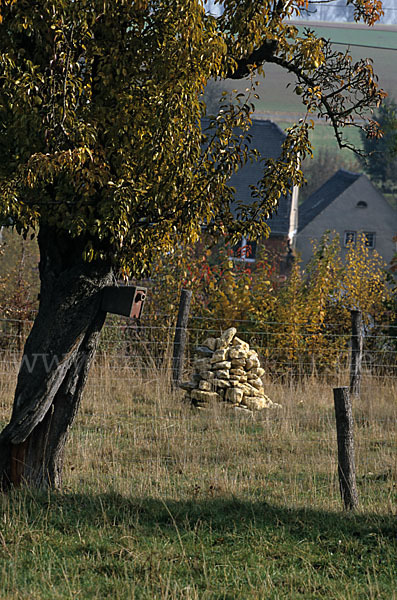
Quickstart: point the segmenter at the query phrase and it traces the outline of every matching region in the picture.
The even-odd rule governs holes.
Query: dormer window
[[[357,202],[356,207],[359,208],[367,208],[368,205],[366,201],[360,200],[361,201]]]

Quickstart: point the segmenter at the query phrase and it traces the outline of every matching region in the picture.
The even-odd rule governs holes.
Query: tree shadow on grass
[[[240,600],[265,598],[271,600],[290,599],[315,600],[330,598],[392,598],[397,560],[395,547],[396,525],[393,515],[353,514],[271,505],[267,503],[223,496],[186,500],[128,497],[112,492],[94,495],[88,493],[40,494],[21,490],[4,497],[0,503],[9,513],[5,514],[9,527],[6,538],[7,547],[14,548],[24,574],[29,564],[31,577],[37,566],[32,559],[32,540],[39,538],[42,555],[55,557],[63,564],[66,577],[73,580],[84,598],[206,598],[216,600]],[[51,584],[67,597],[63,584],[57,580]],[[175,586],[175,595],[167,596],[169,585]],[[43,599],[54,597],[52,587],[48,595],[42,595]],[[376,582],[376,594],[372,595],[372,580]],[[9,569],[15,569],[11,559]]]
[[[371,546],[375,536],[383,538],[389,544],[397,541],[397,526],[396,517],[391,514],[331,512],[304,508],[293,508],[271,505],[264,502],[245,501],[241,499],[220,497],[203,499],[181,500],[149,498],[129,498],[113,492],[97,495],[69,493],[61,494],[56,493],[44,494],[19,491],[11,494],[26,517],[38,523],[45,520],[46,524],[64,532],[80,527],[102,527],[110,524],[115,527],[139,529],[141,536],[156,536],[163,532],[169,534],[173,531],[178,535],[194,530],[199,525],[202,530],[207,528],[214,535],[260,531],[273,532],[279,530],[293,542],[302,540],[311,541],[341,538],[355,540],[360,540],[363,544]]]

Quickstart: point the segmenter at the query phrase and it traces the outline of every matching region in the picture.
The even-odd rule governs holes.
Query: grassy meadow
[[[301,382],[265,380],[266,393],[282,407],[253,414],[236,412],[218,404],[199,412],[184,403],[182,393],[170,387],[166,370],[152,366],[143,374],[122,361],[108,360],[103,354],[92,369],[80,412],[72,429],[65,456],[63,489],[59,492],[33,492],[22,488],[0,497],[0,600],[331,600],[397,600],[396,450],[397,382],[390,377],[364,376],[361,398],[354,401],[355,441],[359,509],[352,513],[344,512],[338,489],[335,425],[332,388],[348,383],[348,374],[341,371],[337,376],[309,377]],[[287,126],[302,115],[299,102],[281,69],[270,66],[259,90],[258,115]],[[7,423],[11,409],[19,361],[3,355],[0,372],[0,428]],[[396,87],[395,51],[369,50],[380,70],[380,83],[394,96]],[[337,147],[330,128],[320,124],[313,133],[314,150]],[[25,255],[16,245],[15,262],[7,267],[16,272]],[[365,43],[367,32],[360,39],[349,37],[350,43]],[[140,356],[150,364],[150,355]]]
[[[315,31],[317,35],[334,42],[333,49],[345,53],[348,49],[354,62],[363,59],[368,59],[372,62],[374,73],[381,88],[385,90],[390,97],[395,99],[397,95],[397,72],[395,68],[395,63],[397,47],[396,38],[396,27],[386,28],[371,28],[355,26],[350,23],[334,25],[313,23],[307,25]],[[303,108],[299,97],[293,92],[295,79],[283,69],[275,65],[268,64],[265,68],[265,80],[260,79],[259,92],[260,98],[255,109],[260,113],[278,115],[283,119],[285,114],[301,115]],[[245,87],[243,82],[230,82],[230,85]],[[303,32],[304,27],[302,24],[299,28]]]
[[[334,42],[334,50],[344,52],[348,49],[354,62],[364,58],[369,58],[372,62],[374,70],[378,83],[387,93],[391,99],[397,99],[397,72],[395,65],[397,47],[396,27],[379,27],[369,28],[348,23],[342,24],[322,24],[311,22],[299,26],[301,33],[307,27],[315,30],[318,35]],[[277,65],[267,64],[265,68],[265,76],[257,78],[259,99],[255,103],[255,117],[271,119],[284,129],[305,116],[305,108],[301,102],[301,98],[294,93],[296,82],[293,76]],[[314,158],[323,149],[335,154],[340,152],[346,163],[350,163],[351,170],[361,169],[358,160],[352,152],[346,149],[340,150],[336,141],[332,127],[323,121],[316,120],[316,115],[312,115],[317,125],[311,133],[311,140],[314,150]],[[243,93],[249,85],[249,80],[243,81],[231,80],[219,83],[219,88],[230,91],[234,88]],[[358,147],[362,146],[359,132],[355,127],[344,129],[343,134],[347,141],[354,144]]]
[[[354,514],[343,512],[339,495],[336,468],[336,442],[331,381],[310,378],[298,384],[266,382],[267,394],[283,408],[251,415],[234,412],[218,405],[197,413],[183,402],[180,392],[171,390],[163,373],[154,370],[143,377],[125,366],[101,361],[93,369],[80,413],[71,433],[65,459],[63,492],[34,493],[21,489],[1,498],[0,533],[0,600],[113,599],[243,600],[282,599],[397,599],[396,507],[395,503],[397,387],[395,381],[365,378],[362,395],[354,406],[356,458],[360,507]],[[1,376],[0,425],[5,423],[10,410],[16,369],[11,368]]]

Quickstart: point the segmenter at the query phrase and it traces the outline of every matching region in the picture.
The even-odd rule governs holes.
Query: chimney
[[[290,212],[288,237],[291,248],[295,248],[296,244],[296,236],[298,228],[298,210],[299,190],[299,186],[294,186],[292,192]]]

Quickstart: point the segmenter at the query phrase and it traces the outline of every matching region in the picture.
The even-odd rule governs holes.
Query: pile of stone
[[[215,401],[223,401],[238,409],[254,411],[280,406],[271,401],[265,394],[261,378],[265,372],[261,367],[257,353],[249,348],[249,344],[236,337],[236,328],[230,328],[217,338],[209,337],[203,343],[195,349],[197,354],[193,362],[194,370],[191,381],[179,384],[181,388],[187,391],[186,397],[194,406],[202,408]]]

